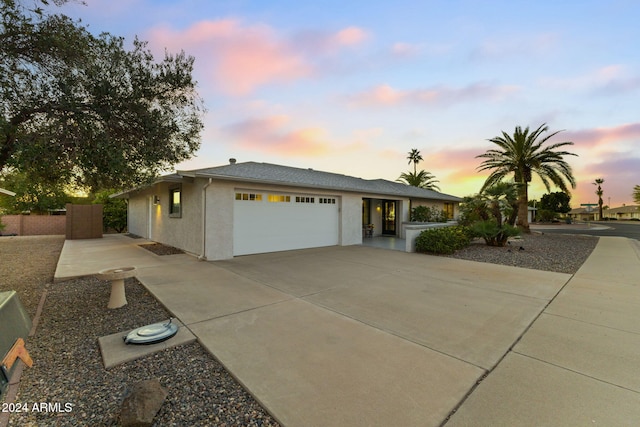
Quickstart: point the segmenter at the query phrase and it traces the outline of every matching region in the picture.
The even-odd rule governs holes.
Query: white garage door
[[[302,194],[271,193],[255,190],[239,190],[235,192],[234,209],[234,255],[242,255],[336,245],[338,244],[339,221],[339,197]]]

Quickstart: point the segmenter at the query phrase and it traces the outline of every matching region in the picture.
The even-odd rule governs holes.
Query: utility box
[[[19,338],[26,340],[32,327],[32,322],[24,307],[21,303],[15,291],[9,291],[5,292],[0,292],[0,362],[4,361],[10,351]],[[0,367],[0,396],[4,393],[13,372],[17,365],[14,364],[8,371],[3,363]]]

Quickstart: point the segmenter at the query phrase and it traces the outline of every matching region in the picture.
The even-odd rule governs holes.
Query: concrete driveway
[[[140,262],[138,279],[197,336],[200,342],[285,426],[438,426],[457,408],[451,425],[471,425],[480,418],[492,425],[503,416],[491,410],[527,392],[527,383],[518,385],[518,374],[532,375],[530,362],[546,365],[544,353],[531,339],[519,346],[535,356],[514,355],[511,350],[530,329],[543,337],[548,328],[557,329],[555,316],[543,312],[575,276],[358,246],[324,248],[240,257],[224,262],[201,262],[187,255],[156,256],[136,246],[137,242],[123,236],[103,238],[118,246],[118,251],[107,251],[103,241],[102,253],[119,254],[120,260],[100,257],[100,250],[92,251],[93,269]],[[59,266],[64,266],[57,276],[69,274],[74,252],[82,251],[82,241],[66,241]],[[562,311],[571,298],[570,294],[549,307]],[[482,388],[494,375],[498,371],[496,390]],[[634,250],[624,262],[638,262]],[[544,385],[530,392],[545,394]],[[588,352],[588,345],[581,343],[580,353]],[[477,391],[475,384],[489,374]],[[502,395],[500,402],[492,400],[493,395]]]

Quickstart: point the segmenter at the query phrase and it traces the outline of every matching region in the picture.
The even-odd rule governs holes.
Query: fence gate
[[[66,239],[70,240],[75,239],[82,239],[103,238],[103,204],[82,205],[66,204]]]

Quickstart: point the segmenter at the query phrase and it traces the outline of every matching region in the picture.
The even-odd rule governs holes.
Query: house
[[[374,235],[403,236],[402,222],[408,221],[411,207],[425,205],[443,209],[451,219],[456,218],[461,198],[382,179],[368,180],[340,174],[255,162],[237,163],[231,158],[230,163],[222,166],[179,172],[158,178],[152,185],[123,192],[112,197],[128,198],[128,229],[131,233],[199,255],[202,259],[221,260],[241,255],[337,245],[362,244],[364,226],[372,224]]]
[[[615,208],[603,208],[603,219],[606,220],[610,218],[620,220],[629,220],[640,219],[640,206],[634,205],[625,205]],[[596,207],[592,207],[591,209],[581,208],[573,209],[567,214],[574,219],[585,221],[596,221],[600,220],[599,209]]]
[[[606,209],[603,212],[603,216],[606,218],[615,218],[619,220],[625,220],[640,219],[640,206],[636,205],[624,205],[621,207]]]
[[[575,221],[594,221],[599,215],[597,209],[579,208],[575,208],[570,210],[567,214],[567,216]]]

